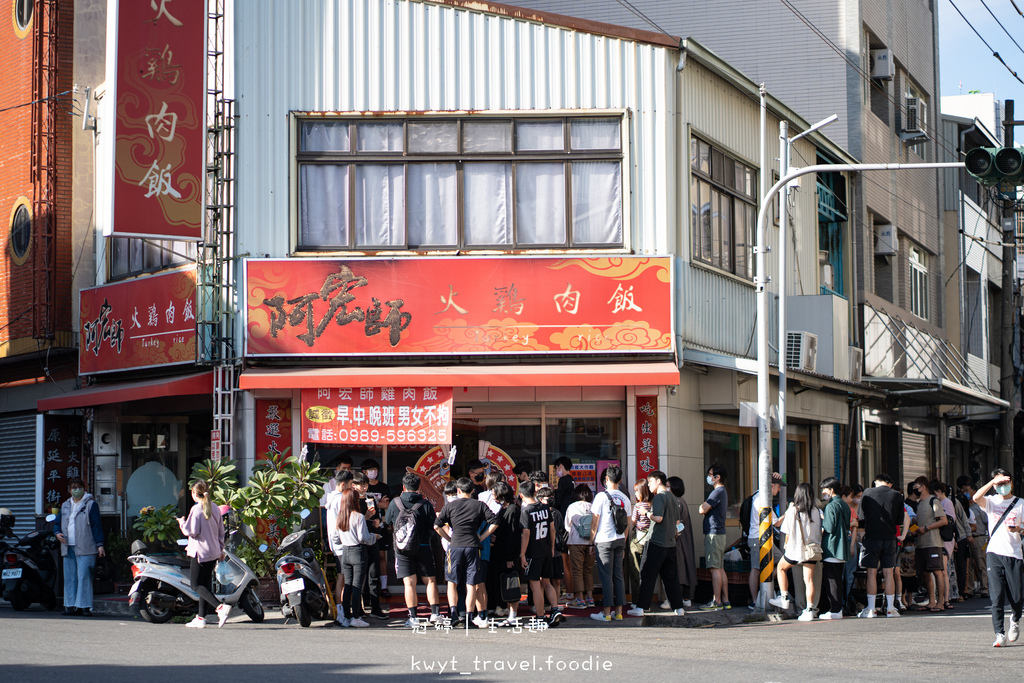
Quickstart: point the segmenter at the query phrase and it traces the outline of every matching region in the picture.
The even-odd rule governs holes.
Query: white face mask
[[[367,477],[371,480],[376,480],[379,472],[375,469],[370,469],[372,470],[367,470],[366,473]]]
[[[456,496],[445,496],[447,502],[450,502],[456,499],[458,497]]]
[[[1003,484],[995,487],[997,493],[1001,496],[1005,496],[1009,494],[1011,490],[1011,484]]]
[[[707,483],[709,486],[713,486],[714,484],[713,476],[709,475],[706,478]]]

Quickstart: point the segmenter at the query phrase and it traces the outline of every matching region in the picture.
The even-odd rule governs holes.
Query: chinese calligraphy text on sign
[[[88,473],[85,465],[82,444],[82,418],[78,416],[70,416],[45,414],[43,418],[42,447],[42,508],[41,513],[46,514],[55,508],[59,508],[61,504],[68,496],[68,485],[71,478],[78,477],[88,480]]]
[[[374,387],[345,389],[302,389],[302,441],[330,444],[410,444],[451,444],[453,388],[419,387],[412,388]]]
[[[79,355],[79,370],[81,375],[196,362],[196,272],[193,268],[80,290],[80,317],[81,351]]]
[[[636,442],[637,480],[646,478],[652,471],[660,469],[659,465],[658,432],[658,401],[656,396],[636,396]]]
[[[121,235],[188,240],[202,239],[205,148],[206,0],[123,0],[117,4],[117,56],[115,146],[112,224],[106,232]]]
[[[672,353],[671,259],[660,257],[572,258],[510,258],[462,257],[455,258],[246,260],[247,356],[425,354]]]
[[[276,457],[291,446],[292,434],[292,424],[291,399],[258,399],[256,402],[255,419],[256,432],[255,437],[255,451],[257,460]]]

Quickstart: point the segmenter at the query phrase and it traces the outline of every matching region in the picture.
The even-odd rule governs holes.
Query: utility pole
[[[1017,411],[1015,404],[1017,380],[1013,359],[1014,330],[1017,314],[1015,307],[1016,235],[1015,205],[1017,192],[1015,188],[1012,193],[1013,197],[1003,209],[1002,224],[1002,273],[1000,345],[1000,397],[1008,403],[1001,416],[998,450],[998,465],[1013,475],[1018,474],[1014,466],[1014,424]],[[1004,104],[1004,132],[1003,147],[1014,148],[1014,126],[1024,122],[1014,120],[1014,100],[1006,100]]]

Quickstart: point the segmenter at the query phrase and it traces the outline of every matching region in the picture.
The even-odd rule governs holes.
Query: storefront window
[[[183,499],[184,486],[179,469],[179,454],[177,450],[176,425],[165,424],[125,424],[123,430],[122,452],[130,455],[131,472],[126,485],[127,504],[129,517],[134,517],[142,507],[153,506],[158,508],[167,505],[178,505]]]
[[[704,430],[704,473],[714,464],[722,465],[726,471],[725,486],[728,496],[727,518],[737,518],[740,505],[745,497],[752,493],[748,489],[748,462],[750,458],[750,438],[748,434],[712,430],[706,426]],[[706,482],[702,482],[705,495],[709,491]]]
[[[547,455],[546,462],[549,467],[554,460],[563,456],[570,458],[574,465],[574,477],[578,483],[596,484],[602,470],[609,466],[621,466],[621,453],[620,420],[616,418],[560,418],[547,420]]]
[[[790,499],[797,485],[805,482],[816,488],[818,482],[812,482],[806,454],[806,442],[789,438],[787,442],[787,467],[785,475],[785,481]],[[782,472],[779,468],[778,447],[778,438],[772,438],[773,458],[773,471]]]

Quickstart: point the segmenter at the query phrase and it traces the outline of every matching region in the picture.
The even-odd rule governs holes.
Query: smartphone
[[[365,500],[368,510],[367,514],[371,515],[374,514],[375,508],[375,498],[371,495],[367,495]]]

